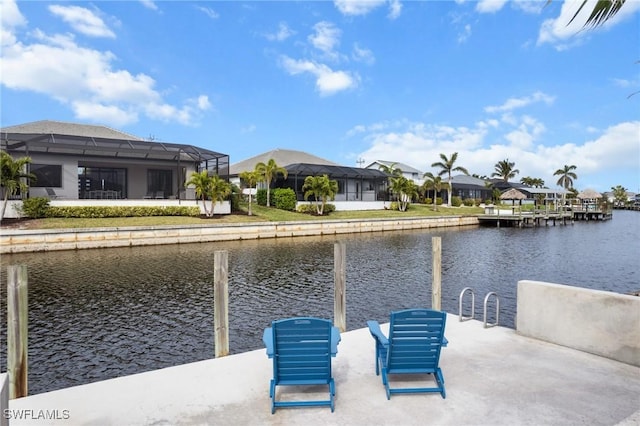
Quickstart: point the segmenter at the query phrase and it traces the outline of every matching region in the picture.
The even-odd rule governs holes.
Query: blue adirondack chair
[[[444,335],[446,316],[445,312],[428,309],[409,309],[391,313],[388,339],[382,332],[377,321],[367,321],[368,328],[376,343],[376,375],[382,374],[382,382],[386,389],[387,397],[389,400],[392,393],[441,393],[442,399],[446,397],[443,374],[439,366],[440,349],[448,343]],[[390,374],[432,374],[436,383],[436,387],[429,387],[409,388],[405,387],[391,388],[389,378]]]
[[[267,355],[273,359],[273,378],[270,382],[270,397],[272,401],[272,415],[277,407],[330,406],[332,413],[334,408],[335,385],[331,370],[331,357],[337,355],[337,346],[340,340],[340,333],[338,327],[333,327],[331,321],[323,319],[307,317],[300,317],[273,321],[272,326],[265,329],[263,336],[263,341],[267,349]],[[277,385],[329,385],[329,399],[325,400],[285,401],[276,401],[276,389]]]

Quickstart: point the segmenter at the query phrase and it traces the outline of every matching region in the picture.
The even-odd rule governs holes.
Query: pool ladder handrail
[[[493,292],[488,292],[484,299],[483,308],[483,320],[484,328],[487,328],[499,325],[499,299],[497,293]],[[473,289],[469,287],[465,287],[461,292],[459,298],[459,322],[470,320],[475,318],[475,295]],[[496,318],[494,323],[487,323],[487,307],[489,300],[491,296],[495,296],[496,306],[496,313],[495,318]],[[468,291],[471,295],[471,315],[467,317],[463,316],[462,304],[464,296]]]

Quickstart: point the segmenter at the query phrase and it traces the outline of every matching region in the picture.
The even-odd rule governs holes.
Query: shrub
[[[283,210],[292,211],[296,211],[296,205],[297,201],[295,192],[290,188],[277,188],[272,191],[272,200],[274,207]]]
[[[315,203],[304,203],[306,204],[301,204],[297,206],[296,211],[306,214],[317,215],[317,211]],[[325,204],[323,211],[323,215],[327,215],[330,213],[335,211],[335,204]]]
[[[261,206],[266,206],[267,202],[267,190],[264,188],[262,188],[257,190],[255,198],[256,203]]]
[[[470,207],[474,206],[474,199],[468,198],[463,200],[463,204],[468,207]]]
[[[42,218],[47,217],[47,213],[50,207],[49,202],[51,201],[45,197],[32,197],[24,200],[22,205],[21,212],[26,217],[35,219],[36,218]]]
[[[297,206],[296,211],[300,213],[309,214],[316,214],[316,207],[314,203],[304,203],[306,204],[301,204]]]
[[[428,205],[431,204],[433,204],[433,199],[431,198],[425,198],[424,203]]]
[[[443,204],[443,200],[442,197],[437,197],[436,199],[436,203],[437,205],[441,205]]]
[[[462,199],[458,196],[453,196],[451,202],[452,207],[460,207],[462,204]]]
[[[75,207],[64,207],[52,206],[47,209],[46,217],[77,218],[96,218],[119,217],[135,217],[158,216],[187,216],[196,217],[200,216],[200,208],[195,206],[97,206]]]

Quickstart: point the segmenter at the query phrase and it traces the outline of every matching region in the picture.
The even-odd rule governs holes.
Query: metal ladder
[[[493,292],[490,292],[485,295],[483,306],[483,323],[485,328],[496,326],[499,324],[499,299],[497,293]],[[475,313],[475,295],[473,289],[469,287],[465,287],[461,292],[459,296],[459,320],[460,322],[469,320],[474,319]],[[496,308],[495,321],[494,323],[487,323],[487,307],[489,300],[492,296],[495,298],[495,304]],[[463,316],[463,308],[462,310],[463,299],[466,293],[470,293],[471,297],[471,316]]]

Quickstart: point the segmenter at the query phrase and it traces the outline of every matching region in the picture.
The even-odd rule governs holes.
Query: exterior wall
[[[477,226],[479,220],[475,217],[446,216],[440,217],[397,219],[390,220],[382,219],[357,220],[270,222],[232,225],[132,227],[112,228],[100,228],[77,230],[8,230],[0,235],[0,254],[11,253],[113,247],[120,247],[188,243],[270,238],[285,238],[302,236],[335,235],[339,234],[406,230],[445,227]]]
[[[517,295],[517,310],[516,329],[519,334],[580,350],[640,367],[640,297],[609,292],[549,283],[523,280],[518,282]]]
[[[152,169],[172,170],[172,194],[166,195],[178,195],[177,174],[180,173],[177,162],[155,161],[140,161],[129,159],[121,159],[116,162],[103,158],[88,157],[80,159],[74,156],[46,155],[35,153],[31,157],[33,163],[41,164],[62,165],[62,187],[54,189],[58,197],[70,199],[78,199],[78,167],[106,167],[123,168],[127,170],[127,199],[142,199],[147,193],[147,170]],[[44,187],[30,187],[30,197],[48,197]],[[180,168],[184,167],[186,171],[187,180],[195,170],[195,165],[191,163],[181,163]]]
[[[58,165],[62,166],[62,188],[54,188],[57,196],[68,198],[78,198],[78,163],[77,158],[71,157],[49,156],[39,154],[30,155],[33,163],[41,164]],[[31,197],[47,197],[46,189],[43,187],[31,187],[29,193]]]

